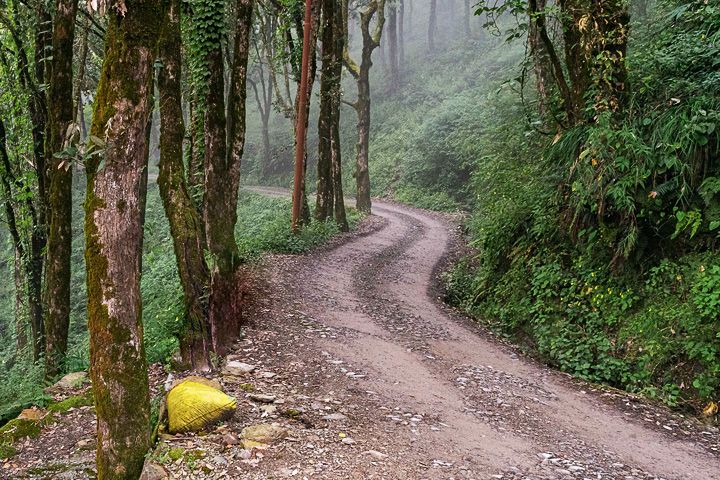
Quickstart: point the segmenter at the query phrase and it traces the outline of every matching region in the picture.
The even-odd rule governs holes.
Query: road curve
[[[517,354],[477,326],[446,308],[433,297],[436,267],[446,259],[454,240],[451,226],[438,215],[388,202],[374,201],[373,214],[384,219],[385,227],[329,250],[311,254],[288,278],[304,278],[298,292],[313,317],[343,333],[339,338],[323,340],[321,347],[331,355],[360,367],[363,373],[357,377],[364,391],[376,392],[388,404],[403,405],[403,415],[385,412],[392,428],[409,430],[409,434],[397,437],[425,458],[442,458],[439,467],[421,478],[618,479],[720,480],[720,466],[717,433],[671,414],[655,416],[644,410],[633,411],[632,398],[606,394]],[[285,190],[261,187],[245,187],[265,195],[288,196]]]

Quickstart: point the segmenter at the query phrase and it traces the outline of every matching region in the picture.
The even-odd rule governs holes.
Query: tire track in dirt
[[[430,429],[428,423],[398,435],[397,442],[408,442],[407,448],[416,450],[419,457],[438,460],[443,468],[433,478],[487,478],[491,475],[529,479],[578,478],[710,480],[720,478],[720,465],[716,453],[696,442],[680,439],[648,426],[614,406],[603,403],[601,396],[587,391],[563,375],[519,356],[490,338],[464,318],[456,316],[432,297],[435,267],[448,255],[453,238],[449,224],[434,214],[385,202],[375,202],[372,212],[388,221],[383,229],[330,250],[311,254],[291,276],[305,279],[297,292],[313,316],[326,325],[354,333],[335,340],[323,340],[321,346],[334,357],[361,366],[368,376],[359,380],[363,389],[379,393],[384,404],[401,405],[415,416],[435,421]],[[278,196],[288,194],[278,189],[252,188],[256,192]],[[397,429],[405,422],[393,422]],[[391,412],[387,418],[398,420]]]

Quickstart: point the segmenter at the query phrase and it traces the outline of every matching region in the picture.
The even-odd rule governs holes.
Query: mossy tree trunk
[[[547,117],[553,79],[547,52],[541,37],[537,21],[535,21],[535,15],[539,12],[544,12],[546,7],[546,0],[535,0],[535,4],[528,0],[531,16],[528,25],[528,33],[529,53],[533,62],[533,70],[535,77],[535,83],[537,94],[537,108],[541,119],[546,119]],[[534,7],[537,11],[533,12]]]
[[[87,188],[85,229],[86,239],[85,253],[87,273],[88,317],[92,385],[97,413],[97,472],[99,480],[135,480],[139,478],[150,443],[149,385],[143,332],[140,282],[143,229],[143,173],[147,168],[147,125],[152,112],[153,68],[157,52],[156,48],[165,5],[158,1],[125,0],[124,16],[109,8],[104,60],[96,98],[91,134],[104,140],[104,159],[97,158],[87,163]]]
[[[24,353],[27,346],[27,331],[25,323],[24,278],[22,264],[22,253],[18,248],[14,248],[14,272],[15,294],[15,313],[16,356],[21,357]]]
[[[49,151],[53,156],[49,158],[50,170],[49,176],[50,184],[47,206],[49,217],[45,287],[46,301],[45,330],[46,349],[45,362],[45,379],[51,380],[60,373],[60,359],[66,353],[70,318],[70,296],[72,237],[72,186],[73,166],[66,159],[55,156],[72,145],[77,140],[74,126],[75,112],[73,104],[73,56],[76,19],[78,0],[57,0],[52,39],[52,54],[50,84],[48,95],[48,123],[50,132]]]
[[[361,20],[362,44],[361,61],[359,66],[350,58],[347,45],[344,50],[344,62],[347,68],[356,81],[358,90],[358,97],[355,103],[349,104],[356,109],[358,117],[357,129],[358,137],[355,177],[357,186],[356,203],[357,209],[370,214],[371,207],[369,164],[370,106],[370,84],[369,73],[372,66],[372,53],[379,45],[385,21],[385,0],[371,0],[365,11],[360,14]],[[343,0],[343,18],[345,37],[347,39],[348,25],[348,0]],[[378,16],[374,33],[370,31],[372,19],[377,12]]]
[[[183,362],[195,370],[208,370],[211,366],[212,339],[209,324],[206,297],[206,289],[209,283],[209,271],[204,257],[205,237],[199,211],[190,194],[186,179],[182,148],[185,131],[182,108],[181,87],[181,0],[170,0],[169,11],[162,28],[159,49],[159,57],[162,64],[158,74],[159,100],[161,121],[160,130],[160,155],[158,183],[164,209],[169,222],[179,276],[185,300],[185,313],[180,341],[180,350]]]
[[[333,22],[334,38],[334,49],[332,59],[332,77],[334,81],[332,95],[331,146],[331,168],[333,187],[335,220],[341,231],[349,231],[346,215],[342,179],[342,162],[340,138],[341,97],[342,93],[341,84],[343,64],[343,54],[345,46],[345,41],[343,27],[343,13],[339,2],[335,5],[334,13],[335,17]]]
[[[333,111],[333,96],[336,89],[335,85],[339,79],[333,78],[334,72],[335,32],[334,25],[337,0],[322,0],[322,58],[320,96],[320,109],[318,123],[318,137],[319,135],[317,174],[317,189],[315,215],[315,220],[322,221],[333,218],[334,208],[334,192],[332,151]]]
[[[48,81],[45,65],[46,48],[51,46],[48,27],[52,19],[43,5],[38,4],[35,11],[36,17],[34,63],[34,72],[31,71],[31,65],[27,56],[23,36],[11,19],[3,18],[3,25],[14,42],[17,58],[17,75],[20,88],[27,93],[27,105],[32,127],[33,168],[37,181],[37,196],[19,181],[9,162],[5,172],[9,177],[12,188],[22,193],[30,227],[21,240],[27,243],[23,256],[23,265],[26,287],[29,320],[32,338],[34,361],[38,361],[45,351],[44,334],[44,310],[42,298],[43,284],[43,274],[47,236],[47,224],[45,218],[47,194],[47,179],[45,145],[47,108],[46,97],[40,86]]]
[[[247,66],[253,7],[253,0],[238,0],[236,4],[237,18],[236,22],[234,52],[228,106],[229,121],[226,122],[224,96],[223,60],[220,46],[211,50],[207,58],[209,70],[205,120],[205,179],[203,199],[203,213],[208,251],[212,261],[209,300],[209,318],[215,354],[222,355],[226,353],[229,345],[239,334],[243,296],[243,281],[240,268],[242,263],[235,238],[241,159],[244,152]]]
[[[15,303],[16,351],[16,355],[21,356],[25,350],[27,343],[27,330],[25,326],[25,303],[24,299],[25,293],[25,274],[23,266],[26,249],[19,228],[13,200],[13,187],[14,177],[7,151],[6,134],[4,123],[0,116],[0,197],[3,203],[3,207],[9,232],[14,246],[14,267]]]

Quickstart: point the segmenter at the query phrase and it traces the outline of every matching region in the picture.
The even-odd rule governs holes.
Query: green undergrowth
[[[336,223],[332,222],[312,222],[303,228],[299,234],[293,233],[291,229],[291,203],[289,199],[269,197],[254,193],[243,191],[240,195],[236,233],[241,254],[248,259],[255,258],[264,253],[300,254],[325,243],[335,236],[341,233]],[[355,228],[361,217],[360,213],[352,208],[347,208],[347,218],[351,230]]]

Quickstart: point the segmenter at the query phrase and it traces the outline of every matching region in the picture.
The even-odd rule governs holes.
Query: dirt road
[[[718,431],[624,395],[597,389],[518,355],[468,320],[454,314],[435,298],[436,272],[455,242],[451,226],[435,214],[384,202],[374,202],[373,213],[385,223],[380,229],[330,250],[309,255],[280,275],[279,282],[289,287],[301,279],[299,288],[291,287],[296,297],[303,300],[306,315],[336,332],[317,341],[320,348],[337,365],[352,365],[352,371],[339,372],[383,407],[376,414],[387,422],[385,429],[393,438],[391,445],[407,458],[394,458],[395,468],[406,472],[399,478],[468,478],[579,478],[711,480],[720,478]],[[271,195],[287,195],[278,189],[252,188],[258,192]],[[408,462],[421,462],[421,472]]]

